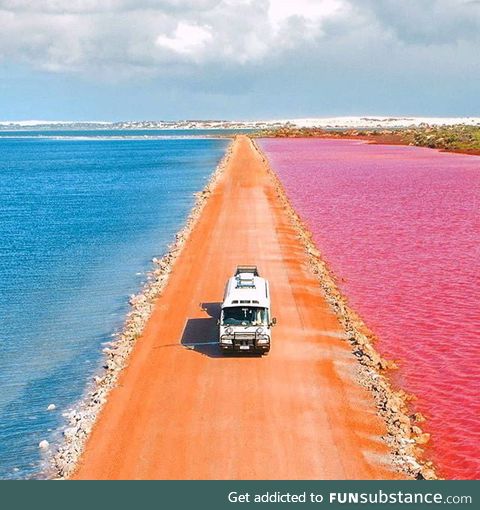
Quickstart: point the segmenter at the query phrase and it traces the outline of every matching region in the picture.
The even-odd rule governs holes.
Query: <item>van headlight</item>
[[[220,337],[220,343],[227,344],[232,344],[233,342],[233,341],[232,337],[224,335]]]
[[[264,332],[264,328],[263,327],[259,327],[256,329],[256,333],[259,335],[260,335]]]
[[[267,335],[262,335],[257,339],[257,343],[260,344],[268,344],[270,341],[270,337]]]
[[[225,332],[227,335],[231,335],[233,332],[233,328],[229,326],[229,327],[226,328]]]

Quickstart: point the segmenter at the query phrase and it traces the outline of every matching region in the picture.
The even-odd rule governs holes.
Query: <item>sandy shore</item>
[[[56,457],[56,469],[63,477],[84,478],[276,479],[287,478],[353,479],[418,477],[435,478],[432,464],[421,462],[421,447],[428,439],[419,426],[422,416],[408,416],[408,396],[391,388],[385,373],[392,365],[378,356],[372,344],[372,335],[345,302],[306,229],[289,204],[281,186],[266,161],[247,137],[239,137],[199,200],[186,227],[168,254],[157,262],[150,281],[142,293],[132,299],[132,309],[122,335],[106,351],[106,370],[77,411],[72,413],[64,444]],[[237,263],[256,263],[271,282],[274,310],[278,320],[271,354],[265,358],[223,358],[215,349],[215,321],[224,283]]]

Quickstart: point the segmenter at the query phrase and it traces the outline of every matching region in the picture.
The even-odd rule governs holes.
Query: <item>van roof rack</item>
[[[257,266],[253,265],[238,265],[235,274],[235,276],[241,275],[239,274],[246,273],[254,275],[251,277],[255,276],[259,277],[259,274]]]
[[[236,288],[255,288],[255,283],[254,276],[247,275],[243,274],[240,274],[235,277],[236,281]]]

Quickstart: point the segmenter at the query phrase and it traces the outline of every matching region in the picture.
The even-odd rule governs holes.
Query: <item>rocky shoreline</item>
[[[94,377],[92,382],[88,386],[86,395],[73,410],[66,414],[67,425],[63,431],[63,440],[51,460],[51,478],[66,479],[73,473],[84,448],[85,444],[97,418],[107,400],[108,394],[116,385],[121,371],[128,363],[128,358],[152,313],[156,299],[166,286],[174,264],[181,252],[219,178],[222,174],[232,154],[232,143],[230,143],[224,156],[203,190],[195,194],[196,200],[184,226],[176,235],[166,254],[161,258],[152,258],[154,266],[148,275],[147,282],[139,293],[131,296],[129,301],[131,308],[126,317],[123,328],[103,350],[104,356],[103,371]]]
[[[376,404],[378,414],[384,419],[387,429],[384,439],[390,449],[393,464],[410,478],[434,480],[439,478],[433,463],[423,457],[423,446],[429,442],[430,435],[422,430],[420,424],[426,420],[420,413],[410,413],[409,402],[415,398],[402,390],[394,390],[388,376],[388,371],[396,369],[395,363],[381,357],[374,346],[375,336],[367,327],[363,321],[349,305],[347,300],[340,291],[333,273],[326,264],[314,242],[310,231],[294,209],[283,186],[256,142],[251,141],[267,166],[275,183],[277,194],[305,248],[312,271],[317,277],[326,299],[336,314],[359,365],[358,379],[360,383],[372,393]]]

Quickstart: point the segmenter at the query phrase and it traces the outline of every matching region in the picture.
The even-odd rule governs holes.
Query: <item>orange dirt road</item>
[[[386,431],[383,421],[377,416],[372,396],[355,381],[356,361],[342,335],[338,321],[324,300],[318,283],[310,272],[305,252],[275,191],[275,183],[262,158],[247,137],[238,137],[234,143],[232,156],[179,258],[164,293],[158,300],[148,324],[93,430],[73,478],[80,479],[372,479],[401,478],[389,462],[388,450],[380,438]],[[261,274],[270,280],[273,312],[279,322],[273,331],[272,351],[265,357],[223,357],[213,343],[217,336],[216,320],[226,281],[239,264],[257,264]]]

